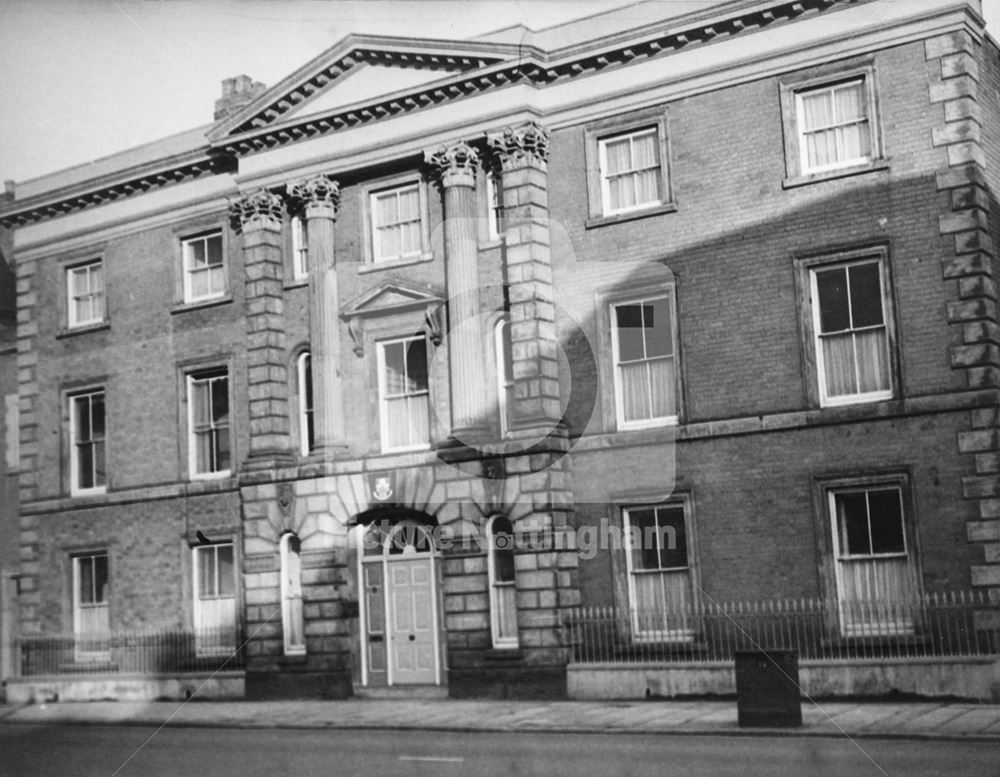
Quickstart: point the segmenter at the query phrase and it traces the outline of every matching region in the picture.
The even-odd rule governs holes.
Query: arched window
[[[516,648],[518,644],[517,611],[516,607],[514,535],[511,522],[505,516],[494,516],[487,522],[487,535],[489,542],[488,561],[492,630],[492,640],[494,648]]]
[[[511,338],[509,321],[504,319],[498,322],[494,330],[496,365],[498,401],[502,435],[506,435],[510,431],[514,394],[514,385]]]
[[[299,414],[300,448],[302,455],[309,455],[313,448],[314,442],[314,423],[311,355],[307,350],[299,356],[297,362]]]
[[[282,616],[285,655],[305,653],[306,649],[304,634],[300,541],[294,534],[285,533],[280,540]]]

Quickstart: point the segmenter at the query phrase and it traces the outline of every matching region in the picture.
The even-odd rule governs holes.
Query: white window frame
[[[695,596],[696,588],[694,559],[695,545],[690,504],[687,499],[672,499],[661,503],[634,505],[622,508],[622,520],[625,552],[628,601],[633,639],[638,642],[692,642],[696,633],[695,610]],[[631,512],[646,510],[682,510],[684,524],[687,562],[684,566],[660,567],[654,570],[635,570],[633,558],[633,533],[631,529]],[[636,584],[636,574],[662,575],[671,572],[684,573],[686,577],[688,598],[688,609],[686,613],[690,619],[682,628],[649,629],[644,627],[638,607]],[[640,543],[646,538],[640,537]]]
[[[292,276],[294,280],[306,280],[309,274],[308,261],[308,228],[307,221],[303,216],[295,215],[290,219],[290,228],[292,244]]]
[[[231,473],[234,454],[233,443],[233,434],[231,386],[229,382],[229,372],[227,368],[196,370],[186,374],[189,472],[190,478],[194,480],[213,479],[228,477]],[[209,428],[213,432],[218,429],[225,428],[229,437],[230,465],[227,469],[203,472],[198,470],[197,439],[195,424],[195,408],[194,391],[196,384],[207,383],[211,394],[211,383],[224,378],[226,382],[227,412],[227,420],[225,424],[217,424],[214,420],[210,421]]]
[[[404,337],[377,341],[378,394],[381,448],[383,453],[425,450],[430,447],[430,439],[424,442],[411,444],[403,446],[390,446],[388,431],[388,415],[387,400],[391,398],[410,397],[423,397],[427,407],[428,425],[428,438],[432,437],[432,421],[430,387],[430,366],[426,343],[427,339],[425,335],[421,334]],[[387,396],[386,387],[386,380],[387,376],[385,354],[386,347],[400,343],[408,343],[414,341],[423,341],[427,362],[427,388],[410,394],[403,394]]]
[[[298,413],[300,444],[301,455],[308,456],[311,452],[313,447],[310,443],[310,437],[315,441],[314,412],[314,406],[315,398],[312,383],[312,359],[310,351],[303,351],[298,357],[296,362],[298,397]]]
[[[68,395],[70,462],[70,496],[98,495],[107,492],[107,397],[104,388],[94,388]],[[79,450],[81,445],[95,446],[103,443],[105,475],[104,482],[90,487],[80,487],[81,465]],[[83,441],[79,439],[80,431],[78,427],[77,414],[78,403],[88,402],[91,419],[91,439]],[[104,416],[103,423],[105,431],[103,437],[97,438],[93,436],[93,398],[99,395],[103,398]],[[97,482],[96,457],[92,457],[94,464],[93,481]]]
[[[513,361],[512,356],[505,353],[505,345],[504,330],[510,327],[510,321],[505,318],[498,321],[494,328],[494,348],[496,368],[498,406],[500,421],[501,436],[507,436],[511,429],[511,415],[514,407],[508,400],[508,392],[512,393],[515,382],[513,376]],[[507,374],[508,359],[511,365],[511,374]]]
[[[102,323],[106,320],[106,291],[104,264],[101,259],[95,259],[90,261],[67,267],[66,272],[67,306],[67,320],[68,328],[73,329],[96,325]],[[99,312],[88,318],[79,317],[78,301],[85,298],[94,301],[99,301]],[[79,279],[82,274],[87,280],[85,292],[78,288]],[[100,289],[95,291],[93,287],[93,281],[96,270],[100,283]]]
[[[87,637],[83,627],[83,609],[101,609],[105,612],[103,618],[108,624],[106,632],[101,633],[110,638],[110,604],[111,584],[110,559],[107,550],[100,550],[72,555],[72,603],[74,640]],[[89,560],[96,565],[95,559],[104,557],[107,571],[107,589],[102,592],[104,599],[100,602],[82,602],[81,562]],[[95,650],[81,647],[77,644],[75,648],[75,659],[81,661],[101,661],[110,659],[110,644],[104,649]],[[96,595],[96,589],[91,593]],[[96,574],[93,576],[96,582]]]
[[[813,350],[815,355],[818,389],[821,407],[833,407],[891,399],[894,395],[895,380],[893,316],[885,255],[878,253],[858,255],[829,262],[809,265],[809,289],[811,304]],[[822,341],[820,301],[818,291],[817,273],[826,270],[856,266],[873,263],[878,264],[883,323],[880,328],[884,331],[886,364],[889,384],[886,389],[861,393],[828,396],[826,366]],[[876,327],[844,330],[853,336],[855,332],[877,329]],[[850,288],[848,283],[848,299],[850,304]],[[855,377],[860,386],[860,378],[856,373]],[[855,358],[855,367],[859,361]]]
[[[516,564],[514,568],[515,578],[509,581],[498,581],[497,561],[495,555],[498,550],[506,550],[506,547],[500,547],[494,537],[494,528],[498,520],[505,520],[511,525],[510,544],[509,552],[514,553],[514,541],[513,522],[504,515],[494,515],[487,522],[486,529],[488,564],[488,578],[490,593],[491,632],[492,644],[495,649],[516,649],[519,645],[519,639],[517,634],[504,636],[501,633],[502,629],[499,616],[501,605],[500,599],[502,590],[508,588],[516,591]],[[516,594],[514,600],[514,617],[516,623],[517,619]]]
[[[846,637],[894,636],[913,634],[915,628],[914,614],[919,614],[913,606],[919,598],[919,572],[916,565],[917,561],[912,549],[913,540],[910,535],[914,529],[910,520],[905,478],[867,478],[827,486],[825,490],[828,526],[831,533],[835,587],[839,613],[838,617],[841,634]],[[865,494],[869,541],[871,540],[871,516],[868,496],[871,491],[895,490],[898,496],[903,547],[902,551],[861,554],[842,551],[837,512],[837,496],[847,494]],[[846,607],[847,584],[845,577],[844,563],[867,561],[876,564],[881,561],[890,563],[894,560],[905,560],[904,574],[907,602],[878,602],[875,615],[876,622],[870,623],[851,616]]]
[[[652,125],[598,138],[598,152],[600,169],[601,196],[604,216],[614,216],[630,213],[660,206],[666,202],[662,188],[663,165],[662,142],[659,125]],[[657,200],[647,201],[626,207],[612,208],[610,201],[610,193],[608,168],[607,163],[607,144],[629,139],[631,147],[634,138],[652,134],[657,156],[657,164],[653,167],[642,168],[645,170],[656,170],[656,176],[658,195]],[[639,171],[635,168],[630,168],[629,174]]]
[[[306,643],[304,631],[304,602],[302,588],[302,567],[301,542],[296,535],[287,532],[281,536],[279,544],[281,576],[281,588],[283,643],[285,655],[301,655],[306,653]],[[298,579],[296,587],[291,585],[290,576],[289,561],[292,554],[290,547],[292,538],[299,542],[298,561]],[[292,642],[292,635],[297,631],[302,637],[302,643]],[[292,619],[298,619],[298,629],[293,628]],[[297,592],[298,608],[293,607],[293,601],[296,597]]]
[[[609,303],[610,330],[612,350],[612,367],[617,429],[625,431],[676,425],[679,418],[680,392],[677,320],[675,296],[672,288],[664,292],[643,296],[617,299]],[[662,357],[653,357],[654,360],[671,359],[674,364],[674,404],[673,413],[667,415],[632,421],[625,421],[624,393],[620,371],[619,343],[617,333],[616,309],[623,306],[651,303],[663,299],[669,305],[671,320],[671,355]],[[647,362],[652,359],[641,360]]]
[[[878,149],[874,121],[874,101],[872,93],[870,77],[863,72],[848,77],[827,82],[803,87],[795,90],[795,104],[797,127],[797,140],[799,148],[799,162],[801,174],[806,176],[826,173],[847,168],[869,165],[877,158]],[[803,101],[804,96],[824,92],[831,93],[850,84],[860,84],[862,96],[865,102],[866,116],[863,123],[866,124],[869,144],[869,155],[844,159],[829,164],[813,167],[809,166],[806,138],[805,115]],[[835,122],[828,129],[848,124]],[[850,122],[857,125],[862,122]]]
[[[375,265],[381,265],[408,262],[420,259],[425,253],[425,239],[424,234],[426,227],[423,187],[419,180],[413,180],[368,192],[368,207],[370,226],[371,263]],[[398,199],[400,194],[411,190],[417,193],[418,209],[418,246],[412,250],[389,256],[382,256],[379,235],[378,210],[378,201],[382,198],[391,195]],[[395,224],[411,223],[399,221]]]
[[[229,540],[207,544],[192,546],[192,579],[193,613],[195,633],[196,651],[199,655],[226,654],[236,649],[236,634],[239,624],[238,601],[238,561],[235,543]],[[215,635],[203,633],[200,622],[204,616],[202,601],[219,601],[232,598],[232,615],[233,640],[232,644],[212,639]],[[232,555],[232,596],[222,595],[221,574],[217,551],[223,547],[230,547]],[[216,593],[201,596],[201,569],[199,553],[213,553],[213,562],[212,567],[215,578],[214,583]]]
[[[181,239],[183,286],[183,299],[185,304],[197,303],[226,297],[228,286],[228,272],[225,242],[221,231],[216,230],[209,232]],[[198,242],[205,243],[205,255],[208,256],[208,242],[215,239],[219,240],[221,263],[219,267],[221,271],[221,288],[200,296],[195,296],[191,279],[192,273],[196,271],[191,265],[192,255],[191,247]],[[199,272],[215,267],[206,264],[206,268],[199,268]]]

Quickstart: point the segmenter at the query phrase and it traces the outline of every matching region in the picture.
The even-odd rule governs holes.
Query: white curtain
[[[887,336],[885,328],[876,328],[855,333],[850,332],[822,337],[822,344],[827,396],[832,397],[888,390],[889,386]]]
[[[619,366],[621,380],[624,421],[645,420],[670,416],[675,413],[675,395],[674,362],[672,358],[662,358],[647,361],[627,363]]]
[[[911,569],[907,557],[840,560],[841,582],[840,601],[842,626],[846,635],[868,635],[906,633],[913,631],[913,614],[914,606]]]
[[[868,129],[867,108],[863,82],[859,81],[801,96],[803,129],[809,168],[817,168],[855,159],[862,159],[870,155],[870,137]]]
[[[656,133],[650,133],[633,138],[634,162],[633,166],[636,171],[634,178],[635,184],[635,199],[637,203],[644,203],[655,202],[659,200],[658,184],[657,139]]]
[[[681,637],[688,637],[692,630],[690,607],[691,603],[689,574],[687,570],[632,573],[635,595],[634,629],[638,635],[655,636],[660,638]]]

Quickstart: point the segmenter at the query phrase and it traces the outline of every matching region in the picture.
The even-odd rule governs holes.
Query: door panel
[[[435,661],[435,643],[433,601],[431,581],[431,559],[427,557],[407,560],[391,560],[389,564],[391,585],[392,625],[390,649],[394,684],[428,684],[436,682]]]

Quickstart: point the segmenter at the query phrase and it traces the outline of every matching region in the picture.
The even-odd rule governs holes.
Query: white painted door
[[[230,653],[236,649],[236,610],[234,556],[233,545],[229,543],[194,547],[194,621],[196,650],[200,654]]]
[[[436,684],[436,659],[434,601],[432,574],[432,559],[426,558],[394,559],[388,561],[390,614],[390,644],[391,682],[395,684]]]

